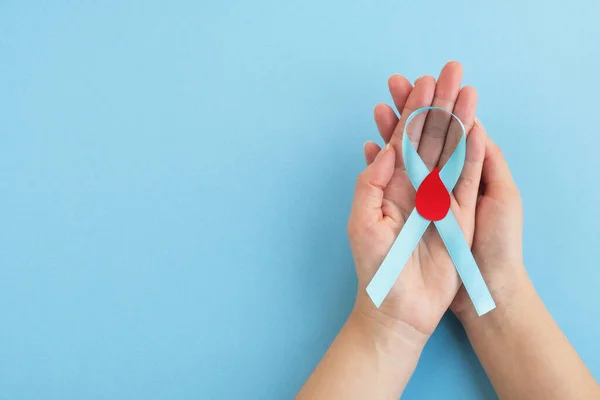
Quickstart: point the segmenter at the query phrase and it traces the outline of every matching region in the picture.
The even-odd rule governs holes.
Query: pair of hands
[[[462,67],[452,61],[444,67],[436,83],[434,77],[424,76],[416,81],[414,87],[402,76],[394,75],[389,80],[390,93],[401,118],[386,104],[375,108],[375,120],[386,146],[383,150],[373,143],[365,144],[366,169],[359,176],[348,226],[349,237],[357,271],[359,286],[354,310],[309,379],[298,394],[298,399],[396,399],[400,397],[415,369],[424,345],[449,307],[460,319],[476,354],[500,398],[521,399],[600,399],[600,387],[550,315],[528,278],[522,261],[522,213],[520,196],[502,154],[475,117],[477,94],[472,87],[461,88]],[[377,309],[366,292],[366,287],[381,264],[414,207],[415,191],[407,175],[401,152],[405,120],[415,109],[431,105],[451,111],[463,122],[467,135],[465,164],[451,197],[451,209],[460,226],[496,304],[496,309],[478,317],[435,226],[431,223],[381,306]],[[408,137],[429,169],[443,165],[453,151],[456,129],[446,113],[429,111],[414,118],[407,128]]]
[[[437,81],[431,76],[424,76],[416,80],[414,86],[405,78],[394,74],[388,81],[389,89],[400,118],[390,106],[380,103],[375,109],[375,121],[381,137],[387,145],[382,149],[373,142],[367,142],[364,148],[367,167],[358,177],[352,209],[348,225],[348,234],[357,271],[359,285],[355,310],[397,330],[410,330],[413,338],[427,340],[449,307],[463,323],[477,317],[475,310],[464,288],[443,242],[431,223],[379,310],[372,304],[365,289],[379,267],[414,207],[415,190],[411,184],[402,161],[401,142],[406,118],[416,109],[430,105],[443,108],[454,113],[464,124],[467,137],[466,159],[461,176],[451,196],[451,209],[457,219],[497,305],[508,299],[513,288],[525,275],[522,259],[522,211],[519,193],[500,150],[487,135],[483,126],[476,118],[477,92],[473,87],[461,87],[462,67],[458,62],[449,62],[443,68]],[[443,164],[453,150],[447,142],[449,126],[442,126],[428,118],[421,122],[421,128],[407,131],[411,141],[430,170]]]

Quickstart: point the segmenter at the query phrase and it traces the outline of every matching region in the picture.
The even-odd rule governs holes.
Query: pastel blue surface
[[[353,304],[356,280],[345,230],[355,178],[363,166],[362,143],[377,136],[371,116],[374,103],[389,100],[385,79],[396,71],[414,79],[425,73],[436,74],[449,58],[464,62],[465,83],[475,85],[480,93],[479,117],[506,154],[522,193],[525,210],[525,262],[539,293],[596,378],[600,378],[600,291],[600,218],[596,211],[600,203],[597,117],[600,109],[599,3],[593,0],[505,2],[459,1],[182,1],[22,2],[2,0],[0,10],[0,399],[292,399],[337,333]],[[455,318],[445,318],[428,344],[404,399],[475,399],[496,397]]]

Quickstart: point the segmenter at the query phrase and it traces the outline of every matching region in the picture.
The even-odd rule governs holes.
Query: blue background
[[[600,256],[599,178],[600,8],[598,1],[397,1],[381,0],[279,1],[0,1],[0,399],[292,399],[335,336],[351,309],[357,283],[345,230],[356,175],[363,168],[362,143],[377,136],[371,109],[378,101],[390,101],[385,79],[396,71],[412,80],[425,73],[437,74],[445,62],[455,58],[465,65],[465,83],[478,87],[481,101],[478,115],[507,156],[522,193],[525,210],[525,261],[539,293],[596,378],[600,378],[599,260]],[[458,322],[448,315],[429,342],[404,398],[495,398],[493,391]]]

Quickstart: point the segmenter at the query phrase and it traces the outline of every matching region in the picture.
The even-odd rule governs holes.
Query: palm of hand
[[[406,323],[427,334],[431,334],[437,323],[450,304],[460,285],[460,281],[445,245],[432,223],[426,231],[380,309],[390,316],[398,316]],[[389,216],[373,226],[364,236],[359,246],[363,246],[371,261],[364,272],[364,278],[358,274],[364,289],[385,257],[414,207],[415,192],[405,170],[396,169],[385,191],[382,210],[384,216]],[[471,210],[462,210],[452,195],[451,209],[457,218],[470,244],[473,236],[473,216]]]
[[[460,285],[460,280],[443,241],[432,222],[427,229],[389,294],[390,299],[385,312],[402,313],[405,322],[428,334],[432,333],[439,320],[450,304]],[[415,191],[412,186],[405,171],[396,170],[389,187],[384,196],[389,201],[390,207],[397,210],[390,210],[391,215],[399,215],[397,220],[389,220],[392,229],[383,229],[387,232],[394,232],[394,236],[385,238],[385,243],[391,247],[397,235],[414,208]],[[467,236],[469,245],[472,241],[473,227],[473,218],[462,218],[461,209],[452,195],[451,207]],[[381,259],[385,258],[386,252]]]

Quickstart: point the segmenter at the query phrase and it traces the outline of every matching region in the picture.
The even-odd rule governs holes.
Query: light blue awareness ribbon
[[[467,292],[479,316],[483,315],[495,308],[494,301],[474,259],[469,246],[453,213],[450,209],[447,215],[442,219],[434,223],[446,247]],[[379,307],[391,289],[431,221],[422,217],[415,208],[410,215],[383,262],[366,289],[374,304]],[[438,110],[448,113],[459,123],[462,130],[462,136],[455,150],[439,173],[441,180],[450,194],[459,178],[463,168],[466,154],[466,136],[464,126],[458,117],[442,108],[430,106],[418,109],[409,116],[405,124],[402,142],[402,152],[407,173],[413,186],[417,189],[430,172],[411,143],[407,133],[407,128],[412,119],[423,111]]]

